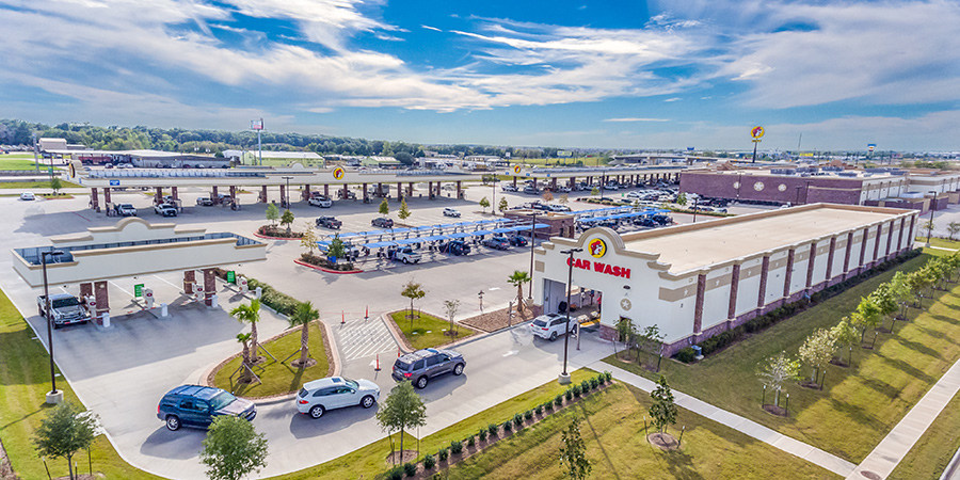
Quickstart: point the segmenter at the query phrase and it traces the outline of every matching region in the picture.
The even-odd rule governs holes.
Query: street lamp
[[[284,208],[290,209],[289,195],[289,191],[290,187],[289,183],[290,179],[295,178],[291,176],[283,176],[285,177],[281,177],[286,180],[286,184],[285,197],[283,200],[285,205],[284,204]]]
[[[57,390],[56,383],[54,359],[54,352],[52,340],[52,329],[51,304],[47,272],[47,255],[56,256],[63,255],[64,251],[54,250],[45,252],[41,252],[41,259],[44,289],[45,314],[45,318],[47,326],[50,372],[52,389],[46,396],[46,402],[50,404],[57,404],[61,402],[63,398],[63,394]]]
[[[532,219],[531,225],[530,254],[530,285],[528,291],[528,298],[532,300],[532,291],[534,271],[533,272],[534,262],[534,252],[535,238],[536,222],[536,218],[538,214],[536,211],[533,211],[531,215]]]
[[[583,248],[572,248],[559,253],[568,255],[568,281],[566,287],[567,293],[565,330],[564,341],[564,351],[563,370],[559,377],[559,384],[570,384],[570,376],[567,372],[568,349],[570,314],[570,306],[572,282],[573,256],[575,253],[582,252]]]
[[[932,231],[934,215],[934,204],[936,197],[937,192],[933,191],[930,191],[931,196],[931,200],[929,205],[930,209],[930,219],[928,225],[928,235],[926,243],[926,247],[930,249],[931,243]]]

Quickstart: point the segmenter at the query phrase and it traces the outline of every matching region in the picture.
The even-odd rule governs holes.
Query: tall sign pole
[[[756,126],[751,129],[751,133],[752,141],[754,144],[753,154],[753,158],[752,163],[756,162],[757,151],[758,145],[765,133],[763,126]]]
[[[251,129],[257,131],[258,145],[258,164],[262,166],[262,152],[261,133],[264,128],[264,122],[261,116],[261,118],[251,121]]]

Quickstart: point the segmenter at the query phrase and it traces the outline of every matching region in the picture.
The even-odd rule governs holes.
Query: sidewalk
[[[940,413],[960,389],[960,361],[957,361],[875,448],[854,471],[847,476],[847,480],[869,478],[886,478],[903,459]]]
[[[839,475],[844,476],[851,475],[857,465],[824,451],[776,432],[755,422],[723,410],[686,394],[673,390],[675,401],[677,405],[712,420],[734,429],[793,455],[813,463]],[[609,370],[616,379],[637,387],[646,392],[651,391],[657,387],[654,382],[604,362],[600,361],[589,367],[599,371]]]

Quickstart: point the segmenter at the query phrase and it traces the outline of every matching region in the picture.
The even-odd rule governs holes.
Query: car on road
[[[19,196],[20,200],[27,201],[31,201],[35,200],[35,195],[31,192],[24,192]]]
[[[315,419],[322,417],[326,411],[359,405],[365,408],[370,408],[379,400],[380,388],[376,383],[365,379],[353,380],[341,377],[328,377],[304,383],[296,398],[297,408],[299,413],[308,415]]]
[[[175,217],[178,215],[177,208],[173,205],[164,203],[154,206],[155,213],[162,216],[167,217]]]
[[[470,253],[471,249],[470,245],[466,242],[462,240],[456,239],[458,240],[452,240],[442,245],[440,249],[440,253],[447,253],[456,256],[466,255]]]
[[[137,216],[137,209],[131,204],[117,204],[114,208],[115,212],[120,216]]]
[[[196,203],[199,206],[212,206],[214,205],[213,200],[209,197],[201,197],[197,198]]]
[[[316,227],[322,227],[332,229],[340,229],[342,225],[341,221],[332,216],[321,216],[316,219]]]
[[[452,373],[457,376],[461,375],[465,367],[465,360],[460,353],[450,350],[443,350],[428,348],[403,355],[396,360],[392,370],[392,377],[397,381],[411,381],[416,388],[422,389],[427,386],[430,378],[448,373]]]
[[[392,219],[385,217],[379,217],[372,220],[371,223],[372,226],[380,228],[393,228],[394,223]]]
[[[255,418],[257,412],[255,404],[250,400],[239,398],[224,390],[212,387],[196,385],[182,385],[171,390],[164,395],[158,405],[157,412],[158,419],[164,421],[167,428],[172,431],[178,430],[183,426],[202,428],[208,427],[216,416],[232,415],[251,421]]]
[[[526,238],[520,235],[516,234],[509,237],[509,243],[514,246],[521,246],[519,247],[527,246],[529,242]]]
[[[56,329],[68,325],[89,322],[90,316],[86,309],[75,296],[65,293],[55,294],[50,296],[51,308],[51,313],[50,317],[53,323],[53,328]],[[46,298],[43,294],[37,297],[38,313],[46,319]]]
[[[522,189],[522,193],[535,195],[540,193],[539,189],[530,185],[527,186]]]
[[[506,237],[498,236],[493,237],[489,238],[482,241],[482,244],[487,247],[499,250],[508,250],[510,247],[510,242]]]
[[[407,246],[397,249],[391,250],[388,257],[392,260],[398,261],[405,264],[417,264],[422,258],[421,254],[409,246]]]
[[[333,206],[332,200],[325,196],[321,195],[317,195],[309,198],[308,203],[310,205],[319,207],[324,208],[329,208]]]
[[[458,218],[461,217],[461,213],[455,209],[447,207],[443,209],[443,215],[449,217],[454,217]]]
[[[505,184],[504,183],[501,187],[502,191],[507,192],[517,192],[518,188],[514,185],[509,183]]]
[[[567,318],[558,314],[547,314],[536,317],[531,323],[530,328],[532,334],[541,338],[553,341],[560,335],[564,335],[564,328],[567,323]],[[569,323],[569,328],[566,332],[572,332],[576,331],[578,323],[572,318]]]

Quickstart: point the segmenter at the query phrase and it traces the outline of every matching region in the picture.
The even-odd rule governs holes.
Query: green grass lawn
[[[40,343],[34,339],[32,331],[6,296],[0,291],[0,436],[14,469],[21,478],[28,479],[48,478],[32,442],[32,436],[49,408],[44,402],[45,393],[50,390],[49,357]],[[99,472],[106,478],[122,478],[155,479],[159,478],[134,468],[121,459],[106,438],[102,434],[96,440],[91,450],[94,473]],[[52,477],[67,476],[67,468],[64,460],[47,459]],[[60,377],[57,387],[65,392],[65,400],[80,403],[68,383]],[[86,451],[74,457],[85,475],[88,467]]]
[[[952,241],[948,239],[938,238],[935,237],[930,240],[931,246],[936,247],[952,249],[960,249],[960,241]],[[918,242],[924,243],[927,241],[927,237],[923,236],[924,237],[917,237],[914,239]]]
[[[315,321],[309,328],[309,349],[310,357],[317,360],[317,364],[305,369],[292,368],[288,363],[299,358],[299,353],[285,364],[278,363],[300,348],[301,328],[293,329],[279,338],[262,345],[275,357],[276,361],[267,356],[265,361],[253,369],[260,378],[263,384],[254,384],[235,385],[229,378],[240,366],[242,359],[239,355],[226,364],[215,374],[214,381],[216,386],[245,397],[264,397],[289,393],[298,391],[305,382],[329,376],[329,362],[323,345],[322,330]],[[239,342],[236,349],[241,350]],[[267,355],[261,351],[261,356]]]
[[[463,325],[455,324],[455,328],[458,334],[455,338],[445,334],[449,327],[449,322],[426,313],[419,313],[419,317],[412,320],[408,318],[410,310],[401,310],[390,314],[391,318],[397,325],[414,349],[421,349],[440,346],[469,337],[478,332]]]
[[[934,479],[940,476],[955,453],[960,446],[960,398],[959,394],[949,402],[941,413],[887,479],[892,480]]]
[[[664,452],[646,442],[644,430],[644,418],[649,418],[650,395],[629,385],[615,384],[580,403],[527,429],[450,469],[450,479],[558,479],[565,478],[558,462],[561,432],[569,423],[572,415],[580,415],[584,420],[581,424],[581,432],[586,445],[586,455],[593,467],[590,478],[699,479],[762,478],[839,478],[828,471],[734,430],[682,409],[678,411],[677,424],[667,430],[678,437],[680,427],[686,426],[681,450]]]
[[[663,361],[663,373],[674,387],[717,406],[756,421],[780,432],[856,463],[865,457],[960,355],[960,286],[954,286],[952,292],[938,292],[939,302],[922,312],[910,309],[910,322],[898,322],[895,335],[880,334],[875,351],[854,347],[854,368],[830,366],[826,374],[824,392],[806,389],[793,382],[784,387],[789,395],[790,418],[773,417],[760,409],[761,387],[756,372],[761,361],[782,350],[795,357],[801,342],[816,328],[833,326],[880,283],[889,280],[894,272],[888,271],[851,288],[847,291],[744,340],[693,365]],[[923,265],[932,256],[925,254],[904,263],[900,268],[905,271],[911,271]],[[611,355],[605,361],[650,378],[652,374],[633,365],[622,363]]]
[[[22,181],[0,182],[0,189],[32,189],[40,191],[45,190],[50,190],[50,182],[45,180],[46,181]],[[81,188],[80,185],[70,182],[61,180],[61,188]]]
[[[29,153],[29,156],[18,156],[8,155],[0,156],[0,170],[36,170],[36,165],[33,159],[33,155]],[[41,161],[40,171],[46,174],[48,165],[45,166]]]

